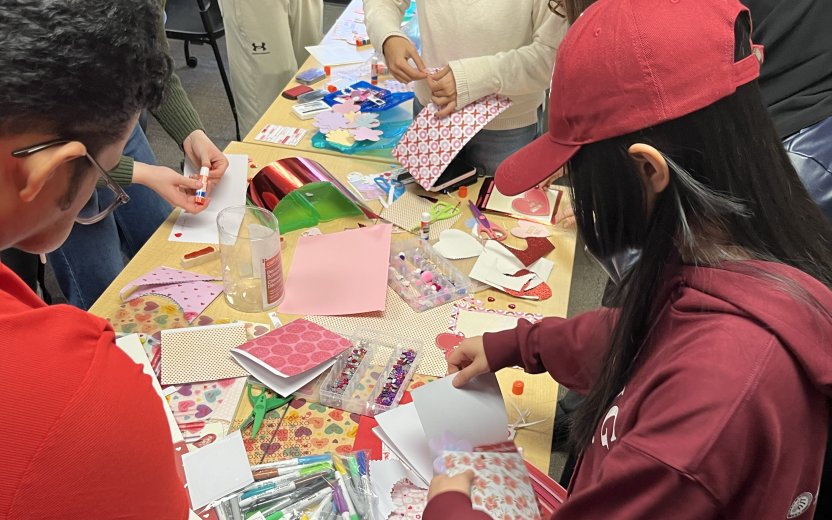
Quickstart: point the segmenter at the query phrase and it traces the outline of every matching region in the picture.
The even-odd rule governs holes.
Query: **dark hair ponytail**
[[[761,99],[755,82],[740,87],[736,93],[692,114],[635,133],[583,146],[566,166],[572,182],[573,203],[580,232],[590,252],[603,258],[630,248],[641,249],[640,259],[623,279],[617,290],[616,303],[620,308],[612,330],[611,343],[594,386],[575,415],[572,434],[577,447],[584,447],[591,439],[601,418],[637,367],[640,352],[648,340],[660,306],[667,300],[658,295],[662,281],[681,260],[682,252],[700,252],[704,241],[708,251],[724,249],[725,254],[701,262],[714,264],[731,257],[731,251],[741,250],[746,257],[791,265],[832,288],[832,228],[811,199],[791,165]],[[649,144],[664,153],[671,171],[668,188],[658,198],[648,221],[642,185],[635,164],[628,155],[629,146],[639,142]],[[736,41],[748,42],[747,26],[738,28],[747,32]],[[738,58],[751,50],[744,44]]]

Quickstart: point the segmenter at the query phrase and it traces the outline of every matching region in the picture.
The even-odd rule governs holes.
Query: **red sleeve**
[[[429,501],[422,515],[422,520],[445,520],[451,518],[455,520],[491,520],[490,516],[484,512],[472,509],[470,497],[461,492],[453,491],[448,491],[437,495]]]
[[[528,373],[540,373],[546,371],[558,382],[580,393],[587,393],[597,376],[602,358],[608,347],[615,313],[609,309],[602,308],[568,319],[549,317],[535,324],[521,319],[515,329],[493,333],[486,333],[483,339],[487,358],[492,372],[510,366],[522,366]]]
[[[573,492],[553,516],[551,520],[593,520],[607,518],[671,518],[675,520],[698,520],[721,517],[717,502],[698,482],[634,447],[621,443],[606,456],[600,470],[604,477],[595,484]]]
[[[97,518],[183,520],[188,518],[188,500],[183,484],[177,473],[169,427],[158,396],[153,389],[148,376],[114,342],[113,331],[102,321],[77,311],[72,322],[63,322],[65,334],[74,337],[75,343],[31,345],[59,357],[70,351],[86,351],[92,354],[75,388],[67,394],[64,409],[50,423],[20,481],[7,518],[85,518],[92,514]],[[39,394],[28,396],[31,407],[30,422],[43,421],[37,414],[39,400],[50,399],[49,379],[62,377],[61,370],[42,374]],[[54,318],[57,312],[48,313]]]

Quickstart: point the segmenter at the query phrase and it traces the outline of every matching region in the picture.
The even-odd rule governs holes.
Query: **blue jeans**
[[[75,224],[68,238],[60,248],[47,256],[61,290],[70,304],[87,310],[112,282],[130,260],[173,210],[171,206],[155,192],[141,185],[131,185],[124,188],[132,200],[101,221],[92,225]],[[157,163],[143,130],[137,124],[125,147],[123,154],[132,157],[137,161],[152,164]],[[101,208],[107,207],[114,197],[107,187],[99,187],[93,194]]]
[[[830,117],[785,138],[783,142],[790,159],[798,174],[813,200],[817,203],[828,220],[832,221],[832,117]]]
[[[500,163],[512,154],[535,139],[538,134],[538,123],[529,126],[508,130],[481,130],[466,144],[457,156],[458,159],[478,168],[478,172],[483,173],[487,176],[494,176]],[[414,117],[422,110],[423,106],[414,98],[413,105]]]

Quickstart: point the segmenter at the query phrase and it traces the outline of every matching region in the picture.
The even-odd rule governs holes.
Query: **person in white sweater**
[[[364,0],[365,20],[371,41],[378,51],[382,53],[393,76],[404,83],[416,81],[415,90],[418,103],[414,103],[414,114],[431,101],[441,108],[438,117],[443,117],[485,96],[496,93],[510,97],[512,106],[490,123],[465,146],[459,158],[479,168],[487,175],[493,176],[499,163],[509,155],[537,137],[539,107],[543,104],[550,81],[557,47],[567,27],[565,20],[551,11],[546,0],[418,0],[418,16],[422,45],[422,56],[399,27],[411,0]],[[430,68],[442,68],[430,76]]]

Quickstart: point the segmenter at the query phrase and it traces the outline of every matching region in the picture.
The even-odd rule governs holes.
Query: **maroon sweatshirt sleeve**
[[[470,497],[458,491],[448,491],[437,495],[429,501],[422,515],[422,520],[445,520],[451,518],[455,520],[490,520],[490,516],[484,512],[472,509]]]
[[[587,392],[597,376],[602,358],[608,347],[615,313],[608,309],[602,308],[579,315],[570,319],[549,317],[535,324],[520,319],[517,328],[495,333],[486,333],[483,340],[487,358],[492,371],[511,366],[522,366],[528,373],[540,373],[546,371],[558,382],[581,393]]]

